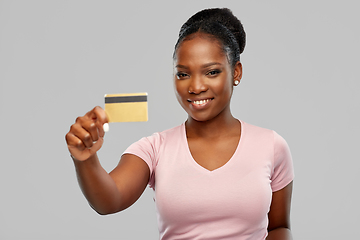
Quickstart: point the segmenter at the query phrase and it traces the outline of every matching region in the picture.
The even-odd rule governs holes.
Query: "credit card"
[[[125,94],[105,94],[105,111],[109,119],[109,122],[135,122],[148,121],[148,114],[147,93],[129,93]]]

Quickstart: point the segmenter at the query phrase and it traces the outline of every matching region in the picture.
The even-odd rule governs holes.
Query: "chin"
[[[213,116],[205,115],[199,115],[201,114],[194,115],[188,114],[188,119],[190,119],[190,118],[195,121],[200,122],[204,122],[214,119],[214,117]]]

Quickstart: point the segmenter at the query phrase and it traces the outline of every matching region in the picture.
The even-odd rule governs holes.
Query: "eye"
[[[221,70],[219,70],[215,69],[217,70],[212,70],[206,73],[206,75],[211,76],[215,76],[221,73]]]
[[[176,73],[176,75],[177,79],[182,80],[182,79],[186,79],[190,76],[188,74],[181,72],[180,72]]]

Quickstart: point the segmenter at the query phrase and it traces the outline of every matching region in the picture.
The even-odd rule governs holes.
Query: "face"
[[[192,39],[183,41],[176,51],[176,57],[174,61],[174,79],[177,99],[181,105],[191,118],[197,121],[207,121],[219,117],[224,117],[231,116],[230,109],[230,101],[235,80],[241,80],[241,65],[239,62],[233,69],[230,65],[226,55],[221,48],[218,41],[210,38],[203,37],[196,35]]]

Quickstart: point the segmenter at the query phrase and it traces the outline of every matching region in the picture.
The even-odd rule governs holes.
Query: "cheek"
[[[186,87],[183,81],[180,81],[176,79],[174,81],[174,87],[177,95],[183,95],[184,93],[185,91],[186,93]]]
[[[232,82],[230,78],[225,78],[218,82],[217,82],[216,86],[214,86],[217,90],[219,95],[231,95],[233,90],[233,87]]]
[[[176,97],[180,104],[181,104],[183,96],[186,94],[186,90],[184,86],[184,84],[183,84],[179,81],[175,79],[174,82],[174,88]]]

